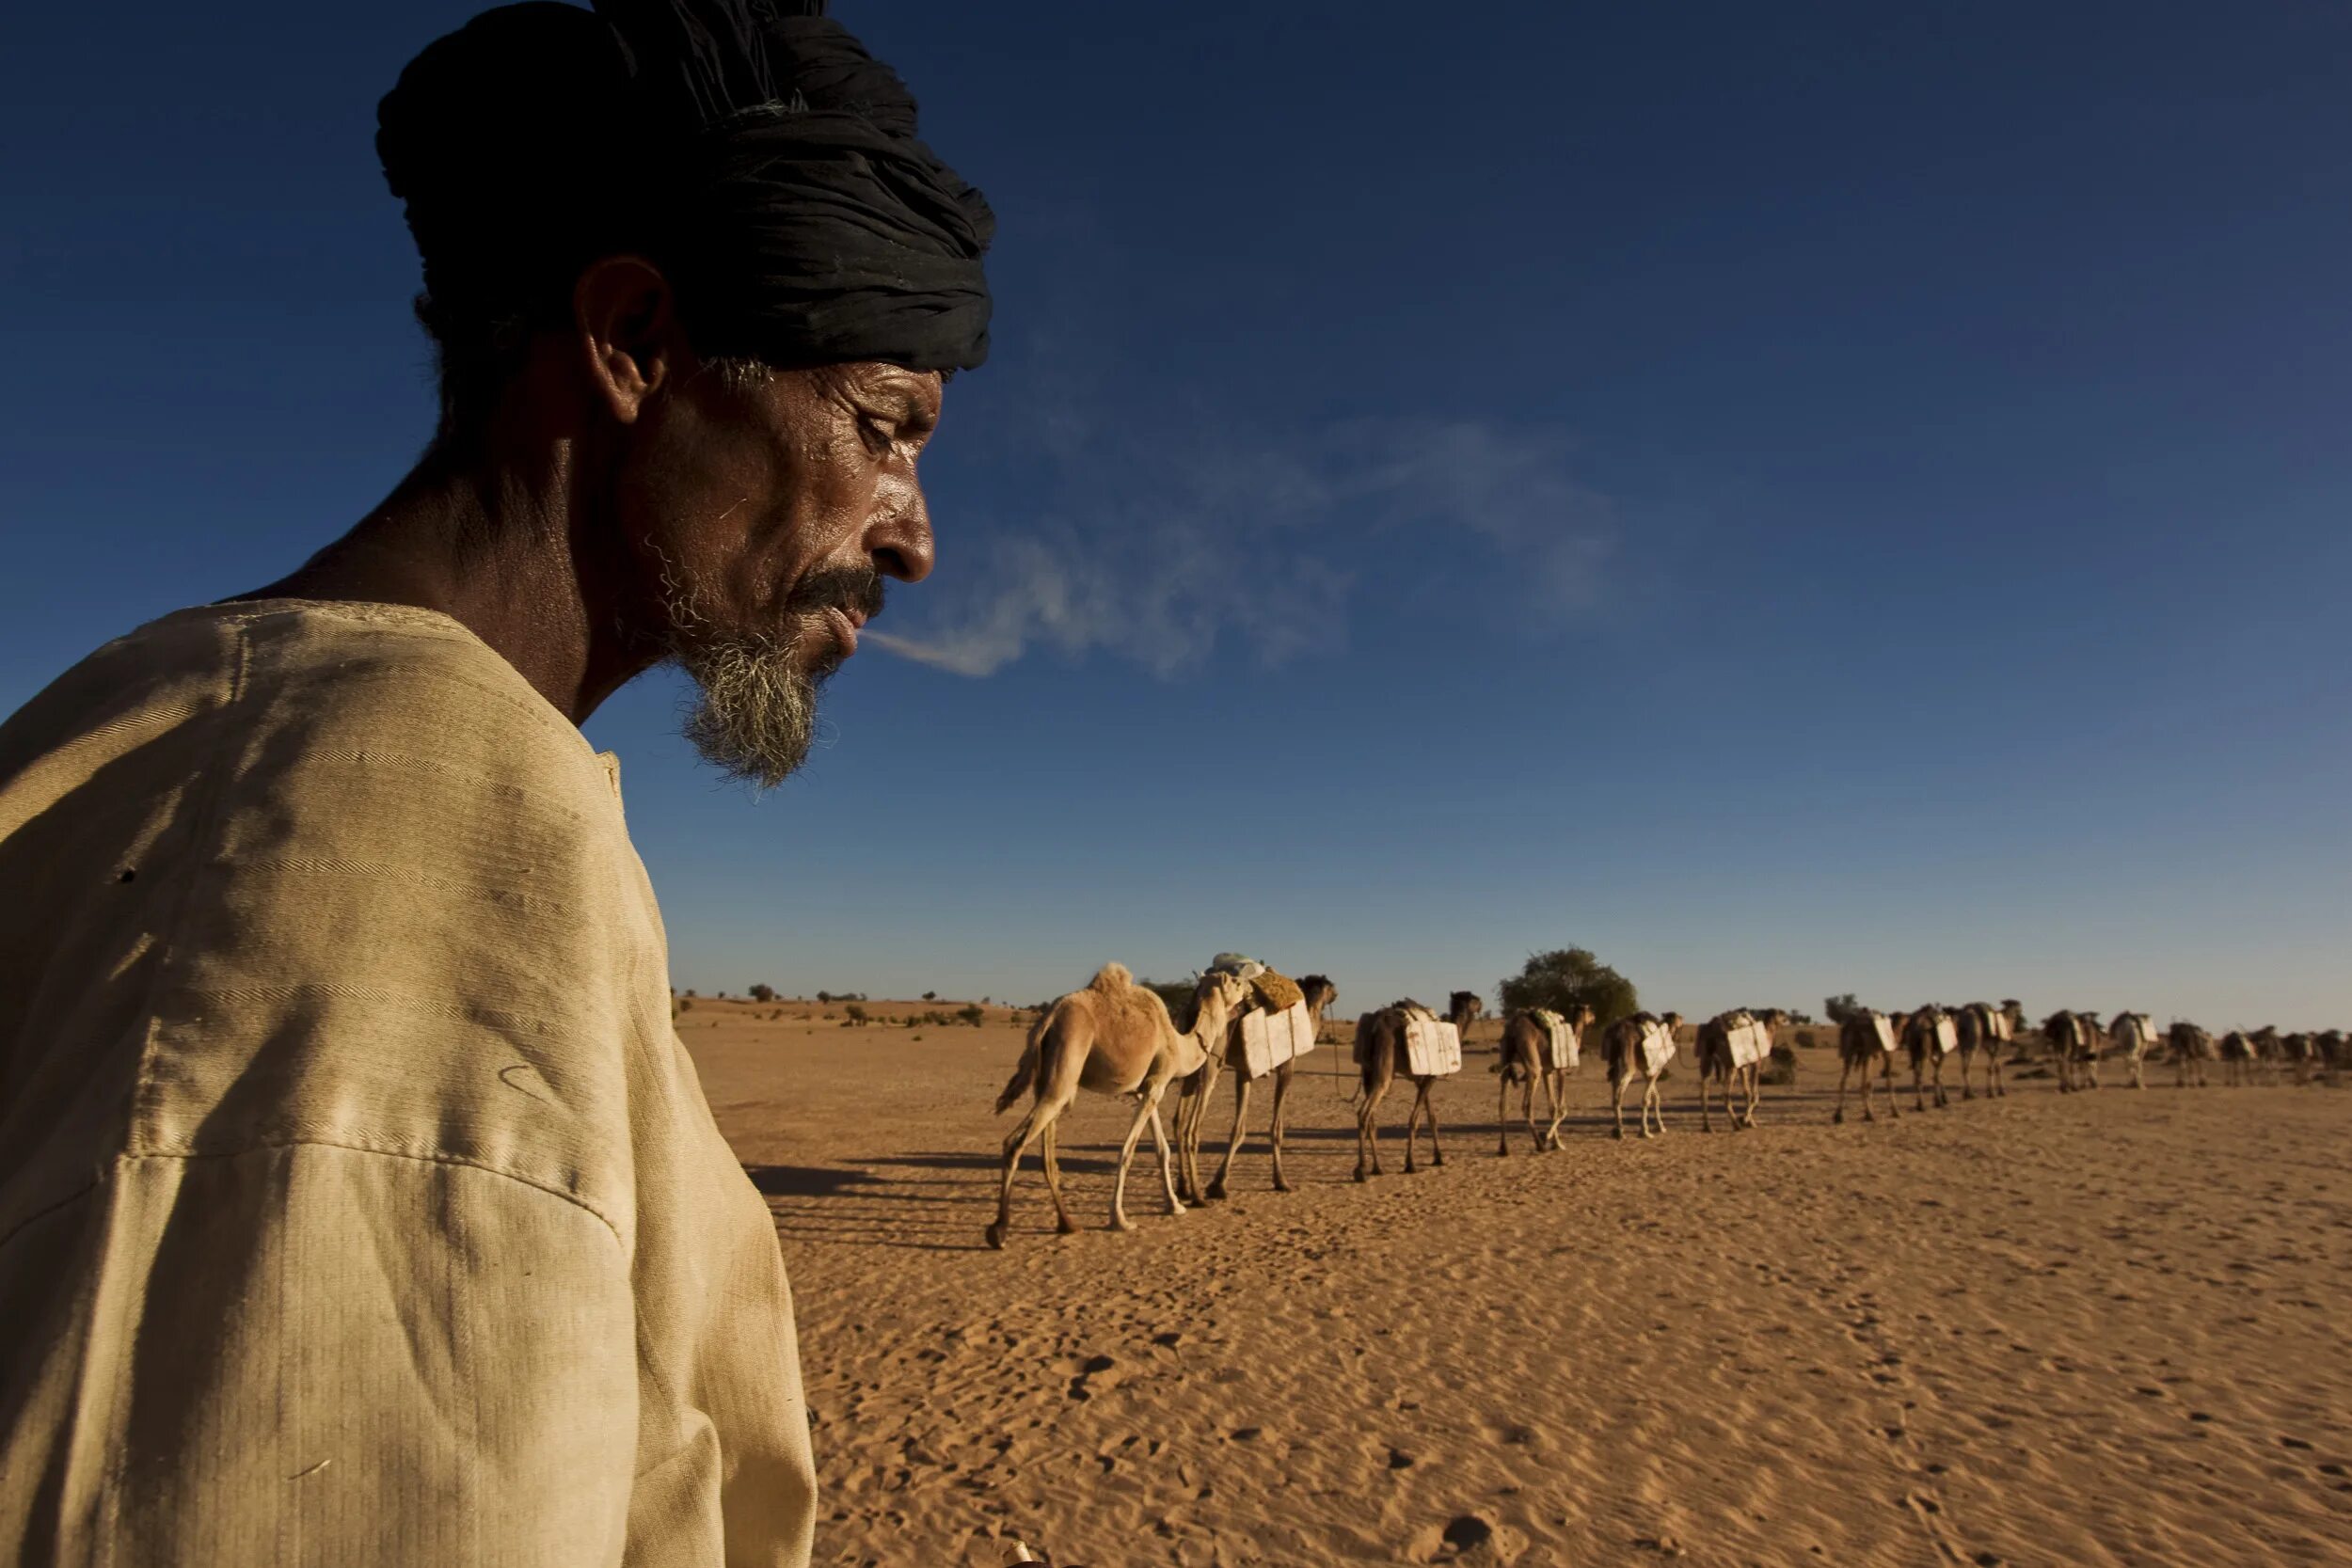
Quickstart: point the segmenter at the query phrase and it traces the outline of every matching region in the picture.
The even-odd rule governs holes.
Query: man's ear
[[[575,286],[574,299],[576,335],[593,393],[620,424],[634,423],[655,392],[682,378],[691,351],[686,343],[670,284],[657,266],[639,256],[601,258],[584,270]]]

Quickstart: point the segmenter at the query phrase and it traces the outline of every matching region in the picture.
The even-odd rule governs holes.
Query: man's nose
[[[913,584],[929,576],[935,562],[935,544],[925,497],[919,485],[909,482],[898,505],[883,507],[882,518],[870,529],[865,545],[877,572]]]

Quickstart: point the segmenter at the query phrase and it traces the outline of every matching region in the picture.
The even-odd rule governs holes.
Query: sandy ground
[[[1796,1088],[1771,1090],[1756,1132],[1699,1135],[1688,1074],[1668,1085],[1673,1132],[1654,1144],[1609,1142],[1596,1064],[1584,1066],[1565,1150],[1496,1158],[1488,1055],[1439,1087],[1446,1164],[1355,1185],[1344,1046],[1310,1056],[1294,1102],[1288,1196],[1269,1192],[1262,1138],[1228,1203],[1168,1218],[1146,1142],[1128,1195],[1138,1233],[1057,1236],[1032,1156],[1006,1252],[983,1247],[1002,1121],[989,1114],[1021,1035],[1000,1010],[982,1027],[846,1029],[807,1008],[702,1003],[680,1019],[722,1127],[771,1201],[796,1287],[824,1496],[819,1563],[1004,1563],[1016,1535],[1059,1564],[1550,1563],[2310,1563],[2352,1561],[2352,1178],[2345,1166],[2352,1093],[2313,1087],[2116,1089],[2061,1098],[2045,1079],[2013,1082],[2011,1096],[1867,1125],[1830,1126],[1831,1053],[1805,1051]],[[1076,1216],[1102,1225],[1123,1106],[1089,1096],[1063,1143]],[[1219,1148],[1232,1101],[1221,1086],[1210,1126]]]

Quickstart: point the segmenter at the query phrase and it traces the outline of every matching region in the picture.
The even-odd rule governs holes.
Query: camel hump
[[[1108,995],[1115,995],[1135,986],[1133,974],[1127,967],[1120,963],[1114,961],[1104,964],[1089,984],[1089,989]]]

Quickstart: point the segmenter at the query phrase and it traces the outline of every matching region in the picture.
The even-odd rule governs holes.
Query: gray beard
[[[681,647],[675,657],[698,689],[698,697],[683,722],[683,734],[705,760],[730,777],[762,789],[774,787],[804,763],[813,744],[818,678],[803,670],[791,644],[758,639],[722,641]]]
[[[803,667],[798,643],[818,626],[819,614],[794,615],[782,639],[760,634],[723,635],[695,607],[692,590],[675,577],[664,561],[662,601],[667,619],[668,657],[687,673],[697,689],[697,699],[683,721],[682,733],[705,760],[729,777],[761,789],[771,789],[803,766],[812,747],[817,716],[817,689],[839,661],[822,660],[812,669]]]

